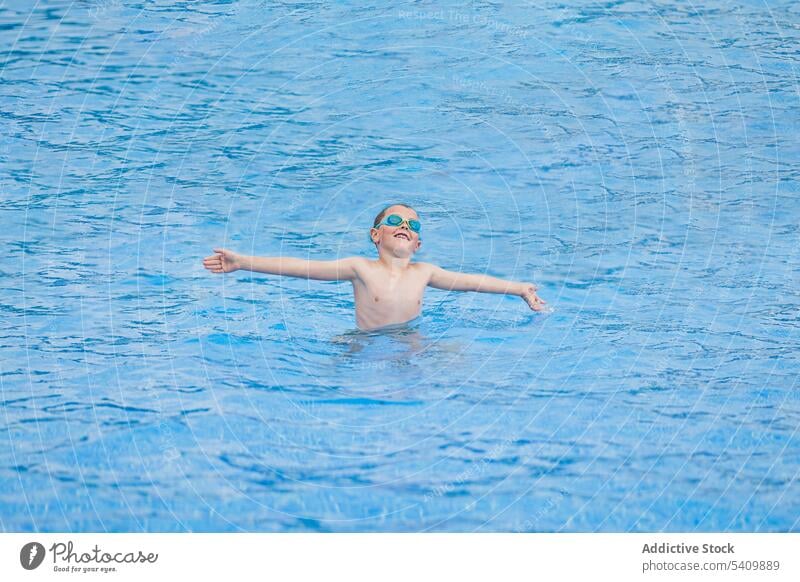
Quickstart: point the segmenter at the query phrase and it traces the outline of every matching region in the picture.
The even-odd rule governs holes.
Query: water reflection
[[[464,358],[468,342],[458,339],[444,339],[439,335],[423,328],[419,317],[409,322],[387,326],[376,330],[366,331],[356,329],[331,337],[331,345],[339,350],[333,357],[337,370],[343,368],[352,373],[365,373],[366,385],[374,387],[377,380],[385,386],[432,385],[437,382],[443,369],[451,370]],[[365,384],[355,380],[351,385]],[[381,373],[390,370],[394,373],[387,375]]]
[[[391,363],[395,365],[408,365],[412,363],[414,357],[429,349],[432,344],[428,336],[418,329],[419,317],[409,322],[390,325],[374,330],[366,331],[358,329],[351,330],[333,337],[331,343],[345,348],[339,355],[340,361],[355,363],[361,362],[382,363]]]

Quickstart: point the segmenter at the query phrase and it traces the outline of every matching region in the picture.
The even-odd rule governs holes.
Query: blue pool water
[[[226,2],[4,2],[0,11],[0,239],[5,254],[0,266],[0,531],[798,531],[800,499],[800,255],[798,56],[800,10],[790,2],[530,2],[516,8],[487,2],[410,4]],[[356,331],[350,284],[204,272],[200,261],[217,245],[253,254],[321,259],[375,254],[365,235],[378,209],[399,199],[416,205],[424,223],[420,259],[451,269],[538,283],[553,312],[535,315],[519,298],[428,290],[422,316],[407,326],[372,334]]]

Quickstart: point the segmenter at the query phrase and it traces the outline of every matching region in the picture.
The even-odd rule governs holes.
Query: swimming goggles
[[[416,233],[419,233],[421,228],[421,222],[415,219],[405,219],[396,214],[391,214],[383,219],[380,223],[376,224],[374,228],[378,228],[383,225],[386,225],[394,227],[398,227],[405,223],[407,224],[410,230]]]

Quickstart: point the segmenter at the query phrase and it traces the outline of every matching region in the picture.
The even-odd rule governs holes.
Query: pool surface
[[[530,2],[514,7],[490,3],[418,3],[389,8],[380,3],[138,2],[4,2],[0,11],[0,245],[0,531],[141,532],[226,531],[800,531],[800,141],[797,71],[800,11],[792,2]],[[200,262],[217,245],[249,254],[325,259],[376,254],[366,235],[377,211],[395,200],[414,204],[424,224],[418,259],[456,270],[538,283],[553,312],[534,314],[520,298],[427,290],[422,316],[407,325],[369,334],[356,330],[351,284],[287,279],[247,273],[209,275]]]

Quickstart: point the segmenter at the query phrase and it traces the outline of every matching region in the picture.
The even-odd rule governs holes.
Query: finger
[[[218,254],[223,255],[227,252],[228,252],[226,249],[222,248],[214,248],[213,251]]]

